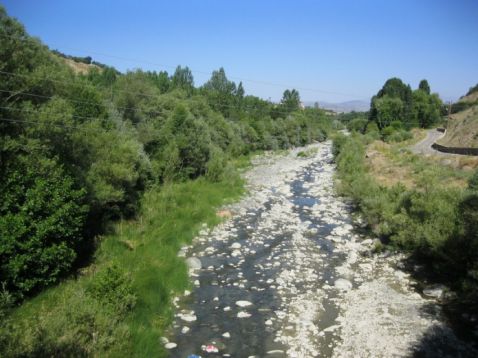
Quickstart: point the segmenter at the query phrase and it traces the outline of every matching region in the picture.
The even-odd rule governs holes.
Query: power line
[[[338,95],[346,97],[351,97],[355,98],[363,96],[357,94],[353,94],[333,91],[329,91],[320,89],[312,88],[299,87],[259,80],[237,77],[239,76],[229,76],[229,78],[241,81],[246,82],[271,86],[285,88],[294,88],[298,90],[304,91]],[[174,69],[178,67],[173,65],[161,64],[145,60],[139,59],[128,58],[120,56],[108,54],[100,52],[83,50],[83,49],[74,48],[67,46],[61,46],[64,48],[76,51],[80,51],[86,53],[94,55],[102,56],[129,62],[149,64],[150,65]],[[27,41],[32,39],[30,38],[19,38],[15,36],[0,34],[0,36],[8,38],[16,39],[22,41]],[[207,75],[211,75],[212,71],[194,70],[190,68],[191,72],[199,74]],[[49,47],[48,46],[41,43],[45,46]]]
[[[215,106],[222,108],[229,108],[237,110],[248,110],[261,111],[264,109],[255,107],[247,106],[237,106],[225,104],[217,104],[211,105],[210,103],[206,103],[212,111]],[[10,90],[0,89],[0,92],[7,93],[14,95],[21,95],[28,96],[36,98],[49,99],[55,98],[55,96],[49,96],[36,94],[27,92]],[[156,110],[151,110],[145,111],[139,108],[131,107],[125,107],[117,106],[114,108],[118,109],[128,111],[140,112],[144,114],[162,114],[165,112]],[[86,104],[97,106],[99,106],[99,104],[95,102],[81,100],[60,96],[59,98],[69,101],[73,103]],[[278,114],[290,115],[291,112],[279,110],[275,108],[266,109],[266,111],[271,112]],[[160,95],[149,95],[150,98],[160,99]],[[131,94],[139,94],[136,92],[125,92]]]
[[[0,109],[2,109],[14,111],[25,112],[30,113],[34,113],[38,112],[38,109],[34,109],[22,108],[12,107],[0,106]],[[73,118],[89,120],[94,120],[101,119],[97,117],[93,117],[74,115],[72,114],[71,117]]]
[[[56,127],[66,129],[76,129],[80,131],[88,132],[92,131],[90,129],[73,125],[67,125],[58,123],[44,122],[29,120],[16,119],[8,118],[0,118],[0,121],[8,122],[13,123],[28,124],[43,125]]]

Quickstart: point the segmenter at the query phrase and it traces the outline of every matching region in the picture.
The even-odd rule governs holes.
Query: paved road
[[[436,141],[444,136],[444,133],[440,132],[435,129],[430,129],[427,133],[427,137],[410,148],[413,153],[418,154],[444,155],[454,155],[452,154],[440,152],[432,148],[432,144],[436,142]]]

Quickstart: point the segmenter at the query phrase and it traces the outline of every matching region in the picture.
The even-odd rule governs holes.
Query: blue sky
[[[135,68],[172,71],[177,64],[188,65],[193,71],[196,84],[204,83],[213,69],[224,67],[227,75],[237,82],[242,78],[247,93],[278,101],[285,88],[298,88],[303,101],[325,101],[338,102],[359,99],[368,99],[380,89],[386,79],[396,76],[416,89],[421,78],[427,78],[433,90],[446,100],[457,98],[478,82],[478,0],[331,0],[327,1],[235,0],[160,1],[88,0],[76,1],[54,0],[8,0],[2,2],[8,13],[21,21],[30,34],[40,37],[48,46],[72,55],[91,56],[96,60],[112,65],[122,71]]]

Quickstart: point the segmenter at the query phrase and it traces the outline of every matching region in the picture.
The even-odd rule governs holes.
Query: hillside
[[[478,102],[478,90],[476,90],[468,92],[468,94],[460,98],[458,102],[470,103],[474,103]]]
[[[463,111],[453,114],[448,121],[447,130],[446,135],[438,141],[438,144],[451,147],[465,147],[478,148],[478,105],[474,105],[474,106]],[[468,98],[472,96],[478,98],[478,93],[476,92],[467,97],[468,101],[472,99]]]
[[[80,62],[75,61],[72,59],[60,57],[63,62],[74,71],[75,74],[87,74],[91,69],[95,68],[101,71],[101,67],[98,66],[94,64],[88,64]]]

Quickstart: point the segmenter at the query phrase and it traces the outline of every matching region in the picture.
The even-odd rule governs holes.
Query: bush
[[[8,163],[3,179],[0,184],[0,276],[8,291],[20,298],[58,281],[59,278],[70,270],[76,258],[76,251],[81,243],[87,208],[84,203],[85,192],[75,188],[73,181],[55,160],[42,157],[34,154],[17,156],[15,162]]]
[[[110,265],[95,275],[87,291],[91,296],[103,304],[110,306],[118,313],[123,314],[131,310],[134,306],[136,302],[136,296],[134,293],[132,286],[131,278],[116,265]]]
[[[356,118],[352,120],[347,124],[347,129],[352,132],[354,131],[362,133],[364,133],[368,123],[368,120],[365,118]]]
[[[407,140],[412,138],[413,137],[411,133],[409,131],[403,130],[398,130],[394,132],[389,136],[386,139],[387,142],[399,142]]]
[[[478,171],[477,169],[469,180],[468,185],[470,190],[478,191]]]
[[[223,180],[225,175],[225,171],[228,166],[228,160],[220,148],[214,147],[211,150],[210,158],[206,165],[206,177],[209,181],[214,182],[219,182]]]
[[[344,144],[347,142],[347,136],[344,135],[340,133],[335,136],[333,141],[332,152],[335,158],[336,157],[340,154],[340,153]]]

